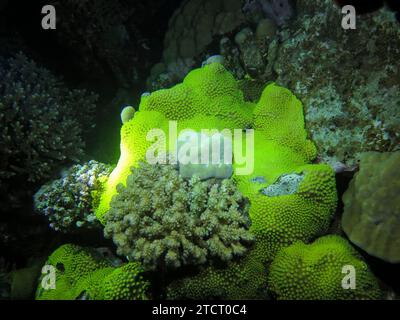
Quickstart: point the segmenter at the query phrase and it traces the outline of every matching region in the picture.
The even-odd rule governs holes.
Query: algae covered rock
[[[400,263],[400,170],[400,151],[390,153],[381,153],[375,152],[365,153],[361,156],[360,169],[351,182],[349,188],[343,196],[344,210],[342,221],[342,225],[343,229],[352,242],[370,254],[392,263]]]
[[[357,15],[357,30],[344,30],[341,25],[343,15],[340,8],[332,0],[297,0],[298,16],[290,26],[279,34],[280,41],[274,45],[277,49],[276,59],[273,63],[273,68],[277,75],[276,82],[290,89],[304,102],[306,125],[318,149],[320,159],[332,165],[340,162],[350,167],[356,164],[361,153],[371,151],[387,152],[399,150],[400,136],[400,115],[399,111],[400,97],[398,93],[400,89],[399,64],[400,46],[399,48],[400,29],[393,13],[384,9],[365,15]]]

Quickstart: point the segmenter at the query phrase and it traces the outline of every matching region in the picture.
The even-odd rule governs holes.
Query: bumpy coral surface
[[[143,97],[139,109],[134,118],[123,125],[121,132],[121,158],[116,168],[110,176],[96,213],[104,224],[104,214],[109,210],[111,198],[117,193],[116,186],[120,184],[125,185],[131,166],[137,167],[139,161],[145,159],[146,151],[151,144],[146,138],[146,132],[153,128],[161,128],[168,131],[168,120],[177,120],[178,133],[185,128],[196,130],[213,128],[218,130],[254,128],[254,155],[251,149],[246,153],[249,135],[233,136],[234,145],[241,143],[243,154],[248,156],[247,163],[250,169],[248,173],[239,173],[244,166],[239,157],[234,157],[233,167],[234,171],[233,179],[239,191],[250,200],[251,231],[257,240],[254,247],[238,261],[232,261],[219,266],[208,266],[196,274],[172,283],[168,289],[168,297],[173,298],[205,298],[209,297],[230,298],[265,298],[266,286],[266,268],[279,249],[290,245],[299,240],[308,242],[327,232],[336,206],[337,197],[333,170],[327,165],[315,165],[310,163],[316,158],[316,149],[313,143],[308,139],[304,124],[303,107],[300,101],[288,90],[273,83],[267,85],[257,103],[245,102],[237,81],[218,63],[213,63],[190,73],[182,83],[170,89],[159,91]],[[276,187],[287,175],[297,175],[303,177],[291,189],[289,193],[264,194],[268,187]],[[123,245],[136,235],[121,233],[120,240]],[[117,219],[123,222],[116,230],[124,230],[130,222],[121,217]],[[159,138],[168,144],[169,136]],[[142,197],[141,201],[148,199],[147,195]],[[119,200],[119,205],[123,206],[123,202]],[[140,207],[140,201],[134,204]],[[126,188],[118,187],[122,191]]]
[[[96,214],[100,221],[108,210],[111,199],[116,192],[116,186],[120,183],[125,184],[127,178],[130,173],[131,166],[137,166],[138,162],[145,159],[147,149],[155,143],[146,139],[149,131],[153,129],[161,129],[167,134],[169,130],[168,120],[178,120],[178,133],[184,129],[200,130],[205,129],[239,129],[251,127],[253,121],[252,112],[254,105],[245,101],[236,81],[230,73],[219,63],[214,63],[203,68],[193,70],[185,79],[183,83],[172,88],[158,91],[142,98],[139,108],[133,119],[123,125],[121,131],[121,156],[116,168],[110,176]],[[168,144],[168,134],[166,138]]]
[[[118,248],[118,254],[126,256],[132,261],[139,261],[147,270],[161,270],[172,269],[188,265],[196,265],[210,263],[213,259],[228,261],[245,253],[253,238],[248,230],[250,223],[248,216],[248,204],[231,180],[213,180],[201,181],[196,175],[189,180],[183,179],[173,165],[151,165],[142,162],[138,169],[132,169],[132,174],[127,178],[126,188],[122,184],[117,187],[118,193],[111,202],[111,210],[104,216],[105,226],[105,235],[113,239]]]
[[[83,248],[72,244],[67,244],[60,247],[49,256],[46,266],[54,267],[56,271],[56,278],[55,288],[46,288],[45,284],[49,284],[45,277],[46,275],[42,276],[39,282],[36,294],[36,300],[141,300],[146,299],[146,292],[149,284],[141,277],[142,269],[137,263],[129,263],[116,268],[107,260],[106,260],[97,252],[87,248]]]
[[[265,269],[280,248],[287,246],[298,240],[307,242],[327,232],[336,206],[337,197],[333,170],[328,165],[313,165],[309,163],[316,157],[316,148],[308,138],[304,126],[303,109],[299,100],[288,90],[272,83],[266,87],[260,100],[253,110],[254,120],[253,125],[255,129],[254,162],[254,171],[247,175],[235,175],[234,178],[240,191],[250,199],[250,217],[252,222],[251,231],[256,235],[256,244],[253,250],[239,262],[231,263],[225,268],[207,268],[196,276],[187,278],[172,284],[168,293],[170,298],[207,298],[212,297],[235,298],[265,298],[266,284]],[[280,179],[289,174],[297,174],[303,177],[289,194],[265,195],[265,189],[276,184]],[[246,141],[242,141],[244,149]],[[235,168],[241,167],[236,163]],[[232,279],[228,283],[225,279]]]
[[[343,201],[345,205],[342,220],[342,225],[343,229],[352,242],[372,255],[392,263],[400,263],[400,236],[398,231],[400,227],[400,173],[399,169],[400,159],[400,151],[390,153],[367,152],[361,155],[360,166],[360,170],[355,176],[351,182],[349,188],[343,196]]]
[[[324,300],[331,299],[335,300],[344,299],[380,299],[381,293],[377,281],[365,263],[354,248],[343,238],[336,236],[327,236],[318,239],[310,245],[299,242],[281,250],[277,255],[270,267],[269,281],[269,289],[272,290],[278,299],[286,299],[290,300],[297,299],[306,300],[310,299],[315,300],[320,299]],[[348,288],[343,283],[351,285],[345,278],[349,271],[348,266],[353,268],[354,273],[355,288]]]
[[[35,194],[34,199],[35,210],[39,213],[45,215],[50,223],[50,227],[57,231],[70,232],[77,228],[91,228],[100,226],[93,211],[92,206],[102,187],[111,172],[111,167],[95,161],[91,161],[82,165],[76,165],[72,167],[66,172],[62,178],[55,180],[45,185]]]

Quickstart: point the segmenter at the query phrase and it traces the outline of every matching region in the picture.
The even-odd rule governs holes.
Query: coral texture
[[[7,60],[0,59],[0,165],[1,193],[13,194],[13,186],[21,187],[21,183],[27,183],[25,190],[29,189],[29,185],[46,180],[62,166],[78,160],[83,154],[84,142],[82,137],[83,132],[94,126],[91,119],[96,96],[80,90],[68,90],[48,71],[38,66],[21,53],[15,57]]]
[[[280,251],[271,265],[268,281],[270,290],[272,290],[278,299],[287,300],[299,299],[302,300],[321,300],[378,299],[382,297],[377,281],[365,262],[362,259],[357,252],[345,239],[338,236],[325,236],[308,245],[301,242],[296,243]],[[343,267],[350,266],[354,268],[355,272],[355,288],[343,288],[342,283],[347,271],[343,273]]]
[[[113,267],[111,263],[103,258],[98,252],[88,248],[84,248],[70,244],[65,244],[52,253],[47,260],[46,265],[54,267],[56,271],[56,280],[55,289],[47,288],[42,284],[47,282],[43,275],[39,281],[36,296],[36,300],[142,300],[147,299],[147,290],[149,283],[142,277],[142,269],[137,263],[129,263],[119,267]]]
[[[189,297],[195,299],[208,298],[243,299],[266,298],[266,268],[279,250],[299,240],[308,242],[319,236],[327,233],[336,205],[337,199],[334,172],[328,165],[315,165],[310,163],[316,156],[315,145],[308,139],[304,125],[303,108],[301,102],[288,90],[271,83],[264,90],[261,98],[253,109],[253,125],[255,129],[254,144],[254,169],[250,175],[234,175],[238,188],[250,201],[251,230],[257,239],[253,249],[238,262],[233,262],[222,268],[210,267],[206,268],[196,275],[172,283],[168,289],[168,297],[172,299]],[[301,180],[293,186],[288,194],[277,194],[270,196],[263,194],[266,188],[279,184],[283,177],[295,174],[302,176]],[[234,162],[234,169],[241,166]],[[243,147],[247,143],[243,140]]]
[[[197,54],[203,58],[209,55],[220,54],[225,58],[224,66],[246,85],[243,89],[248,100],[257,101],[264,87],[257,84],[273,81],[291,90],[304,103],[306,126],[317,147],[320,160],[329,164],[333,167],[352,167],[356,164],[360,154],[367,151],[378,151],[382,152],[399,150],[400,143],[399,126],[400,121],[398,112],[400,83],[397,77],[400,33],[394,13],[386,9],[358,16],[356,30],[344,30],[341,25],[343,16],[339,7],[331,0],[314,1],[310,0],[296,0],[296,14],[290,22],[277,28],[273,18],[270,14],[274,2],[278,3],[281,1],[254,0],[245,5],[245,18],[242,24],[230,32],[214,38],[212,46],[215,50],[210,52],[208,48]],[[249,89],[251,82],[256,86]],[[185,28],[183,23],[181,29]]]
[[[390,153],[367,152],[361,155],[360,168],[351,182],[349,188],[343,196],[344,207],[344,211],[342,219],[342,227],[345,232],[351,241],[370,254],[392,263],[400,263],[400,236],[398,231],[400,227],[400,175],[399,171],[400,157],[400,151]]]
[[[57,231],[70,232],[80,228],[94,228],[100,226],[93,211],[93,204],[101,191],[103,185],[111,172],[111,167],[101,163],[92,160],[85,164],[72,166],[61,178],[53,181],[45,185],[35,194],[34,199],[35,210],[39,213],[46,216],[50,223],[50,227]]]
[[[173,165],[151,165],[142,162],[137,169],[132,168],[132,174],[127,178],[126,187],[122,185],[117,186],[118,194],[111,200],[111,210],[104,216],[106,237],[112,237],[118,248],[118,254],[125,256],[131,261],[139,261],[146,270],[157,270],[162,271],[189,265],[197,265],[209,263],[215,260],[229,261],[244,254],[254,238],[249,231],[248,204],[231,180],[213,180],[201,181],[196,175],[188,181],[183,179]]]
[[[276,82],[292,90],[304,103],[307,128],[318,148],[321,159],[333,165],[340,162],[348,166],[355,165],[361,153],[367,151],[391,151],[399,149],[400,141],[400,121],[398,109],[400,102],[398,93],[400,89],[398,65],[400,30],[393,14],[383,9],[375,13],[357,16],[357,30],[343,30],[340,23],[343,16],[340,9],[331,0],[325,0],[316,2],[311,0],[298,0],[297,5],[299,11],[297,20],[287,29],[280,33],[281,44],[275,42],[277,52],[273,67],[278,76]]]
[[[139,107],[139,111],[135,113],[134,118],[123,125],[121,129],[121,155],[117,166],[110,176],[96,213],[100,221],[108,210],[111,199],[116,192],[116,186],[120,183],[125,184],[127,178],[130,173],[131,166],[136,166],[140,160],[145,160],[148,149],[154,144],[147,139],[147,133],[156,128],[168,134],[169,130],[168,120],[178,121],[178,134],[185,129],[190,129],[197,131],[204,129],[222,130],[227,129],[239,129],[251,127],[253,120],[252,111],[256,105],[245,101],[236,81],[230,73],[219,63],[213,63],[202,68],[194,70],[184,79],[183,83],[177,85],[170,89],[156,91],[142,97]],[[157,141],[168,144],[168,136],[165,141]]]
[[[233,165],[234,172],[233,179],[239,191],[250,200],[251,231],[256,239],[254,246],[238,261],[231,261],[217,266],[206,266],[196,274],[184,278],[172,283],[168,289],[168,298],[266,298],[266,268],[279,249],[290,245],[299,240],[308,242],[327,232],[336,206],[337,199],[334,172],[328,165],[310,164],[316,157],[316,148],[308,138],[305,128],[302,104],[290,91],[273,83],[267,85],[257,103],[245,102],[238,83],[220,63],[213,63],[200,69],[193,70],[181,83],[170,89],[157,91],[142,97],[139,109],[134,118],[121,127],[121,156],[118,164],[110,176],[95,215],[104,223],[105,214],[110,208],[110,200],[117,194],[116,186],[121,184],[118,191],[126,191],[132,188],[125,188],[132,164],[136,168],[139,162],[145,159],[147,148],[152,145],[146,138],[146,132],[155,128],[168,132],[168,120],[177,120],[177,134],[183,129],[239,129],[254,128],[254,154],[249,154],[249,164],[255,167],[246,174],[238,173],[244,164],[235,158]],[[264,195],[263,191],[270,186],[279,184],[280,177],[295,174],[302,176],[302,180],[291,188],[290,194]],[[240,142],[245,155],[247,139],[244,135],[233,138],[234,145]],[[120,232],[121,244],[126,244],[135,234],[127,234]],[[141,207],[143,201],[149,201],[149,195],[143,195],[135,205]],[[124,220],[116,230],[124,230],[130,222]],[[159,142],[168,144],[169,137],[165,134]],[[119,200],[116,204],[124,208],[124,202]],[[118,220],[128,217],[125,212]],[[163,211],[166,206],[159,204]]]

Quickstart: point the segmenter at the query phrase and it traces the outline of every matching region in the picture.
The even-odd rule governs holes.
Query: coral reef
[[[6,201],[17,203],[22,182],[25,186],[27,192],[31,184],[41,182],[51,177],[55,170],[59,170],[62,166],[75,161],[82,157],[84,144],[83,133],[94,126],[91,118],[97,96],[81,90],[68,90],[48,71],[38,66],[21,53],[12,59],[0,59],[0,163],[1,194],[13,194],[17,199]]]
[[[250,230],[256,237],[256,245],[238,262],[234,261],[222,267],[211,266],[205,268],[197,274],[172,283],[168,289],[168,297],[172,299],[189,297],[194,299],[215,297],[222,298],[266,298],[266,267],[280,248],[287,246],[298,240],[308,242],[327,232],[336,206],[337,197],[333,170],[328,165],[317,165],[309,164],[316,158],[316,148],[308,138],[304,125],[303,107],[300,101],[288,90],[271,83],[265,88],[259,101],[255,104],[248,102],[243,105],[252,111],[252,120],[238,122],[236,112],[241,112],[241,107],[234,109],[231,104],[228,112],[215,113],[212,99],[203,104],[204,97],[211,97],[221,104],[219,100],[225,95],[244,99],[238,84],[220,64],[215,63],[193,71],[186,77],[183,83],[171,89],[153,93],[142,100],[139,113],[160,111],[169,119],[179,120],[178,125],[190,127],[195,126],[201,128],[205,123],[198,120],[198,113],[208,116],[207,122],[210,126],[210,119],[214,119],[213,128],[219,128],[224,120],[226,128],[251,127],[255,129],[254,144],[254,171],[250,174],[233,176],[239,190],[250,199],[250,216],[252,223]],[[277,183],[282,176],[296,174],[302,175],[302,180],[294,185],[290,193],[272,196],[263,195],[264,189]],[[131,141],[137,143],[140,136],[135,129],[129,131]],[[234,163],[234,170],[240,167],[239,163]],[[184,109],[176,109],[183,104],[187,107]],[[122,139],[126,139],[125,133],[124,127]],[[225,110],[224,104],[217,109]],[[133,122],[143,120],[136,118]],[[125,156],[122,163],[126,162]]]
[[[119,267],[114,267],[110,262],[106,260],[96,251],[92,249],[80,247],[72,244],[65,244],[52,253],[48,258],[46,266],[55,268],[56,272],[56,278],[55,288],[47,288],[42,284],[47,282],[43,275],[40,279],[36,293],[36,300],[143,300],[147,299],[147,291],[149,284],[142,276],[142,268],[136,263],[129,263]]]
[[[253,239],[249,231],[250,221],[248,217],[248,204],[231,180],[209,180],[202,182],[196,175],[189,180],[184,180],[179,174],[175,167],[171,165],[151,165],[144,163],[140,163],[138,169],[132,168],[132,174],[128,177],[125,188],[122,184],[117,186],[118,194],[112,198],[110,211],[104,216],[105,227],[104,232],[106,237],[112,237],[117,246],[119,255],[127,256],[130,261],[139,261],[146,270],[153,270],[164,271],[168,269],[174,269],[184,266],[210,263],[214,260],[228,261],[241,256],[246,252]]]
[[[170,19],[168,31],[165,36],[163,58],[160,63],[153,67],[152,75],[148,80],[148,90],[153,91],[170,87],[175,84],[180,82],[193,67],[197,65],[206,58],[205,52],[212,43],[214,38],[231,32],[245,22],[245,17],[241,9],[242,5],[242,0],[188,0],[183,2]],[[210,51],[210,55],[215,54]]]
[[[398,112],[400,83],[398,77],[398,63],[400,30],[393,14],[385,10],[357,17],[357,30],[342,30],[341,23],[342,15],[340,9],[330,0],[320,1],[301,0],[297,1],[298,17],[289,28],[280,33],[281,44],[275,43],[277,54],[273,67],[278,76],[276,82],[291,89],[304,102],[307,128],[318,148],[321,160],[328,162],[333,166],[339,162],[349,166],[356,164],[360,153],[366,151],[391,151],[399,149],[399,125],[400,121]]]
[[[34,205],[37,212],[45,216],[49,220],[51,228],[57,231],[68,232],[72,232],[79,228],[95,228],[100,226],[93,211],[93,204],[100,193],[104,184],[112,170],[110,166],[97,162],[92,160],[82,165],[75,165],[65,172],[62,178],[53,181],[41,187],[34,197]]]
[[[351,182],[348,189],[343,196],[344,207],[344,211],[342,219],[342,228],[352,242],[370,254],[392,263],[400,263],[400,237],[398,232],[399,228],[400,202],[400,176],[399,172],[400,156],[400,151],[390,153],[385,153],[371,152],[365,153],[360,156],[360,169]]]
[[[96,214],[100,221],[109,208],[109,204],[112,197],[116,192],[116,186],[120,183],[125,184],[127,178],[130,173],[131,166],[137,166],[138,162],[145,159],[147,151],[154,144],[147,139],[147,133],[154,128],[160,129],[165,133],[169,132],[169,125],[168,120],[178,120],[178,134],[185,129],[199,130],[204,129],[212,129],[217,130],[250,128],[253,121],[252,110],[255,105],[244,101],[243,94],[239,89],[236,81],[230,73],[219,63],[213,63],[202,68],[193,70],[182,83],[170,89],[160,90],[143,96],[138,109],[133,119],[122,126],[121,131],[121,155],[116,168],[111,174],[101,198],[100,204],[96,210]]]
[[[268,278],[269,288],[276,295],[277,299],[286,300],[298,299],[303,300],[353,300],[378,299],[382,298],[382,294],[379,288],[377,281],[365,262],[357,252],[345,239],[338,236],[325,236],[317,240],[313,243],[309,245],[299,242],[281,250],[271,264]],[[345,266],[350,266],[354,268],[355,272],[356,287],[347,289],[343,288],[342,283],[345,275],[342,271]]]
[[[398,25],[393,13],[386,9],[357,17],[357,30],[343,30],[341,26],[342,12],[331,0],[324,0],[317,3],[310,0],[296,0],[296,14],[290,22],[279,26],[269,13],[274,1],[264,0],[249,1],[244,9],[245,19],[229,33],[221,33],[219,37],[215,37],[212,43],[213,51],[206,48],[195,54],[203,59],[210,55],[221,54],[224,58],[224,66],[246,85],[243,89],[247,100],[256,101],[263,89],[257,82],[264,84],[268,81],[273,81],[291,90],[303,101],[305,108],[306,127],[318,148],[320,161],[329,163],[333,167],[350,168],[357,164],[360,153],[367,151],[399,151],[399,120],[398,112],[400,83],[395,75],[398,69],[397,57],[399,53],[397,42],[400,37]],[[256,88],[249,88],[252,81]],[[185,28],[183,23],[181,30]]]

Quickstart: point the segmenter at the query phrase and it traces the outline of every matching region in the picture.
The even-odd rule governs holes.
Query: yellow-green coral
[[[234,123],[235,128],[243,128],[252,124],[251,109],[252,105],[244,101],[243,94],[233,76],[219,63],[213,63],[202,68],[191,71],[181,83],[170,89],[165,89],[154,92],[149,96],[142,99],[139,109],[141,111],[147,111],[151,110],[163,113],[168,120],[183,120],[192,118],[197,115],[202,115],[211,116]]]
[[[306,162],[312,161],[316,156],[316,148],[312,142],[307,139],[307,134],[305,127],[302,102],[287,89],[272,83],[265,88],[260,99],[255,108],[253,113],[254,121],[254,128],[267,140],[277,142],[280,146],[284,146],[290,148],[299,155],[303,156]]]
[[[183,129],[189,128],[194,130],[207,129],[240,129],[252,126],[252,111],[255,105],[245,101],[236,81],[230,73],[220,64],[215,63],[192,71],[182,83],[170,89],[160,90],[142,98],[139,108],[134,117],[123,125],[121,131],[121,155],[116,168],[110,176],[99,204],[96,208],[96,215],[102,222],[104,214],[108,211],[110,202],[116,191],[116,186],[120,183],[125,184],[127,178],[130,173],[131,166],[137,166],[138,162],[145,159],[146,151],[154,142],[146,139],[148,132],[152,129],[161,129],[167,134],[169,130],[168,120],[178,120],[178,133]],[[168,146],[168,134],[166,137]]]
[[[377,299],[381,298],[381,292],[377,282],[367,265],[362,259],[355,249],[344,239],[338,236],[325,236],[317,240],[313,243],[309,245],[299,242],[281,250],[277,255],[270,267],[270,272],[268,280],[270,290],[272,290],[278,299],[325,300],[332,299],[336,300],[343,299]],[[344,289],[342,284],[343,280],[348,273],[347,266],[354,267],[355,273],[355,289],[350,288]]]
[[[219,267],[214,266],[210,266],[204,269],[199,273],[192,276],[188,276],[172,283],[167,289],[167,298],[172,300],[179,299],[190,299],[194,300],[209,299],[221,299],[231,300],[254,299],[265,299],[267,292],[267,266],[260,258],[263,254],[263,248],[257,241],[254,246],[245,257],[238,261],[230,262],[227,266],[226,264]]]
[[[66,244],[59,248],[50,255],[46,263],[47,266],[54,267],[56,271],[55,278],[56,279],[55,288],[49,288],[47,289],[42,286],[42,280],[47,280],[43,277],[40,279],[36,293],[36,300],[76,300],[80,299],[101,300],[109,300],[120,299],[133,300],[146,299],[146,292],[149,284],[142,278],[142,268],[136,263],[129,263],[120,267],[113,267],[111,263],[104,259],[100,254],[93,250],[70,244]]]
[[[316,149],[312,141],[308,139],[304,124],[303,108],[301,102],[288,90],[273,83],[266,86],[260,99],[257,104],[245,102],[242,93],[233,77],[218,62],[202,68],[194,70],[186,77],[182,84],[170,89],[156,92],[142,98],[139,109],[134,118],[122,127],[121,159],[109,180],[96,214],[104,223],[104,215],[108,210],[112,196],[117,193],[116,186],[120,183],[125,185],[131,166],[137,166],[139,161],[144,159],[146,148],[150,145],[146,140],[146,130],[154,128],[168,129],[168,120],[178,120],[178,132],[186,127],[197,130],[210,128],[223,129],[239,129],[254,128],[254,159],[253,172],[246,175],[235,174],[233,178],[240,192],[251,200],[250,217],[252,221],[251,230],[256,238],[255,248],[239,261],[230,263],[221,268],[211,267],[206,268],[197,275],[172,284],[169,289],[170,297],[198,296],[196,297],[247,298],[262,297],[265,291],[266,283],[265,269],[278,250],[299,240],[308,242],[327,232],[336,204],[336,190],[333,170],[328,166],[310,164],[316,158]],[[270,196],[263,193],[264,189],[278,183],[282,175],[301,175],[298,186],[289,194]],[[247,141],[244,137],[234,137],[234,144],[241,142],[244,155]],[[234,169],[242,168],[239,158],[234,155]],[[166,136],[167,144],[170,137]]]
[[[228,261],[243,255],[253,240],[252,234],[248,231],[250,223],[248,216],[248,203],[230,179],[216,180],[210,179],[202,182],[196,175],[189,180],[183,179],[173,165],[152,165],[141,162],[138,168],[132,168],[132,174],[127,178],[126,188],[122,185],[117,186],[118,194],[112,198],[111,208],[104,218],[105,224],[105,235],[113,239],[118,248],[118,254],[126,256],[132,261],[139,261],[148,270],[163,270],[177,268],[183,266],[210,263],[214,260]]]

